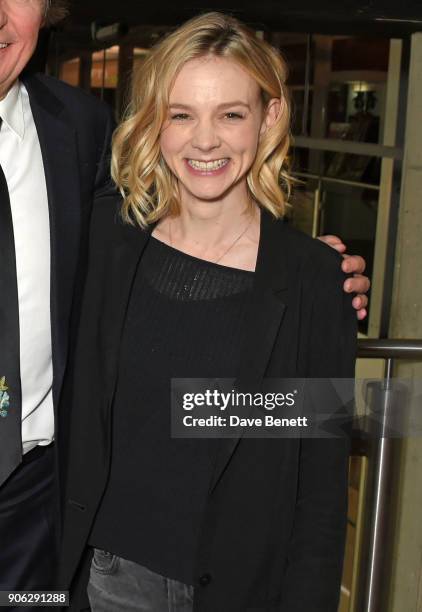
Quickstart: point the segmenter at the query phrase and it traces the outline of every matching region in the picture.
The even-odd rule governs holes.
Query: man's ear
[[[283,111],[285,103],[283,99],[277,98],[272,98],[268,103],[265,112],[263,120],[260,131],[261,136],[270,128],[275,124],[279,116]]]

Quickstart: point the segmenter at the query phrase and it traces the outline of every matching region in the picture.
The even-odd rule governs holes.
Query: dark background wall
[[[356,34],[356,27],[365,28],[372,33],[376,30],[381,31],[406,28],[410,30],[420,29],[422,22],[422,0],[393,1],[389,0],[322,0],[318,1],[312,0],[219,0],[219,2],[186,0],[181,4],[170,0],[162,0],[158,2],[146,2],[138,0],[119,0],[118,2],[109,0],[72,0],[72,21],[76,24],[86,24],[96,18],[100,18],[106,21],[114,21],[125,20],[129,25],[142,24],[177,24],[199,12],[210,10],[220,10],[233,13],[243,19],[256,24],[262,24],[264,28],[287,29],[301,27],[308,31],[310,23],[319,23],[319,28],[332,29],[339,34],[339,28],[352,29]]]

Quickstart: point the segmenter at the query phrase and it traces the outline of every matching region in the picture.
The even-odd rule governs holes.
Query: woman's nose
[[[212,150],[220,145],[220,139],[214,125],[212,121],[206,120],[208,121],[199,121],[194,128],[192,139],[192,143],[191,143],[193,147],[204,151]]]

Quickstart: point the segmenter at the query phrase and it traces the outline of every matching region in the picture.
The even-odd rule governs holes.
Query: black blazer
[[[247,439],[239,434],[238,438],[221,440],[204,515],[196,562],[194,612],[337,612],[345,535],[347,500],[348,444],[347,439]],[[63,588],[71,587],[71,610],[81,610],[87,604],[86,591],[90,559],[86,543],[107,480],[110,458],[111,411],[116,382],[119,348],[131,287],[137,265],[150,233],[122,223],[118,216],[119,199],[109,197],[94,207],[90,240],[89,270],[83,304],[73,379],[71,443],[60,583]],[[342,291],[344,276],[340,268],[340,257],[335,251],[263,213],[256,274],[260,297],[249,308],[249,325],[239,375],[242,380],[258,380],[264,377],[353,377],[356,345],[356,317],[351,305],[351,297]]]
[[[76,312],[80,297],[87,254],[87,241],[92,204],[95,198],[110,188],[109,165],[111,135],[114,125],[110,109],[96,98],[79,89],[70,86],[56,79],[40,74],[23,73],[21,79],[27,90],[40,144],[46,180],[50,221],[51,272],[51,313],[53,380],[53,397],[55,413],[55,435],[58,439],[64,414],[58,414],[58,406],[71,338],[71,318],[72,308]]]

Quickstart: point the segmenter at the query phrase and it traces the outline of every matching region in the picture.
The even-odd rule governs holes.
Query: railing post
[[[367,501],[369,514],[366,530],[367,535],[363,544],[367,560],[361,583],[361,594],[359,612],[384,612],[387,608],[388,589],[391,570],[391,560],[390,548],[393,528],[395,497],[392,493],[394,479],[393,476],[397,445],[394,435],[400,436],[406,413],[406,389],[392,383],[393,357],[386,361],[384,380],[370,384],[374,387],[370,396],[369,417],[376,417],[376,430],[369,430],[370,444],[373,451],[369,460],[368,471]]]

